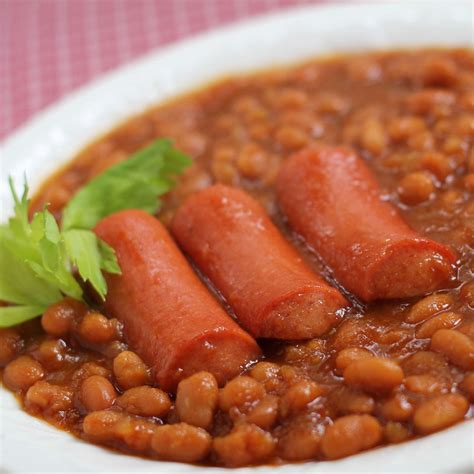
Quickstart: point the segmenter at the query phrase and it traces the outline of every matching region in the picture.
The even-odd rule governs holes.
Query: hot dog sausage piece
[[[108,312],[123,323],[126,337],[130,346],[153,368],[159,385],[166,390],[173,390],[179,381],[195,372],[205,370],[213,373],[220,384],[240,373],[244,366],[259,357],[260,351],[254,339],[236,324],[209,292],[193,271],[165,228],[158,220],[142,211],[126,210],[112,215],[102,220],[95,229],[97,235],[114,248],[122,271],[121,275],[107,275],[108,292],[105,305]]]
[[[348,304],[339,291],[332,287],[311,271],[291,245],[285,240],[258,202],[242,190],[222,185],[215,185],[191,196],[178,210],[172,223],[172,232],[180,245],[222,294],[235,313],[241,325],[256,337],[287,339],[301,339],[314,337],[323,334],[337,322],[339,310]]]
[[[338,281],[349,291],[366,301],[388,298],[405,298],[428,293],[447,283],[453,276],[456,257],[450,249],[439,243],[419,235],[405,223],[395,207],[382,198],[382,190],[364,161],[349,149],[328,147],[324,148],[309,148],[290,157],[281,167],[277,181],[277,194],[280,207],[291,225],[323,259],[333,272]]]

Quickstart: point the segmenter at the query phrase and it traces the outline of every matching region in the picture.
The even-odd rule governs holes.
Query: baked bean
[[[83,430],[85,434],[90,436],[99,441],[105,441],[113,438],[116,434],[116,427],[119,421],[123,419],[125,416],[117,412],[106,410],[108,411],[96,411],[86,415],[83,421]]]
[[[404,395],[397,393],[392,397],[382,403],[380,407],[380,413],[382,417],[388,420],[400,422],[406,421],[410,419],[412,415],[414,410],[413,406],[407,399]]]
[[[93,375],[84,380],[82,384],[80,393],[81,397],[81,401],[88,412],[103,410],[112,406],[117,396],[115,389],[111,383],[104,377],[97,375]]]
[[[319,452],[321,437],[315,430],[310,427],[300,427],[296,426],[283,435],[279,440],[278,445],[278,453],[281,458],[291,461],[300,461],[314,459]]]
[[[235,407],[240,410],[244,410],[258,401],[262,399],[265,395],[265,390],[262,384],[250,377],[246,376],[238,376],[227,383],[224,388],[220,390],[218,401],[219,407],[223,411],[228,412],[231,408]]]
[[[21,349],[23,346],[23,342],[19,334],[15,329],[11,328],[0,328],[0,367],[3,367],[9,363]]]
[[[149,386],[140,386],[126,390],[116,401],[116,405],[117,405],[125,410],[129,413],[134,415],[159,417],[162,418],[167,415],[172,405],[171,401],[167,393],[157,388],[153,388]]]
[[[416,331],[416,337],[421,339],[426,338],[432,337],[435,332],[440,329],[448,329],[453,328],[457,326],[462,322],[462,318],[460,314],[453,312],[446,312],[433,317],[422,324]]]
[[[404,204],[411,205],[419,204],[430,199],[435,191],[435,186],[431,175],[422,171],[417,172],[413,172],[402,178],[398,187],[398,193],[401,200]]]
[[[463,204],[464,200],[464,194],[456,190],[450,190],[442,193],[439,198],[439,204],[445,211],[449,212],[453,211]]]
[[[364,321],[349,319],[347,319],[337,328],[333,343],[334,348],[339,351],[345,348],[360,347],[368,345],[374,335],[368,326]]]
[[[100,348],[100,351],[105,357],[113,359],[123,352],[128,348],[127,344],[121,341],[117,340],[114,340],[108,343],[107,343]]]
[[[446,118],[442,117],[438,119],[434,125],[433,130],[436,135],[442,137],[446,135],[450,132],[451,128],[451,120],[450,120]]]
[[[351,455],[375,446],[382,440],[382,428],[378,421],[373,417],[369,415],[349,415],[337,419],[334,424],[327,427],[326,431],[322,438],[321,447],[324,456],[329,459],[335,459]]]
[[[362,147],[367,150],[371,153],[375,155],[379,155],[385,148],[387,144],[385,130],[382,124],[379,120],[371,118],[365,121],[363,125],[362,130],[360,141]]]
[[[392,360],[375,357],[356,361],[350,364],[344,371],[343,375],[345,384],[358,387],[373,393],[385,393],[389,392],[397,386],[401,384],[403,380],[403,372],[399,365]]]
[[[42,412],[48,415],[53,415],[59,412],[69,409],[72,405],[73,394],[70,389],[51,384],[45,381],[38,381],[28,389],[25,399],[26,405],[29,410],[35,412]]]
[[[323,121],[320,116],[317,115],[314,110],[308,108],[304,109],[295,108],[293,109],[283,110],[279,116],[278,124],[288,124],[300,126],[306,130],[310,130],[314,126],[318,128],[321,125]]]
[[[386,168],[396,171],[401,169],[407,172],[419,170],[420,164],[420,152],[396,152],[390,154],[383,158],[383,163]]]
[[[265,430],[269,430],[273,427],[277,420],[278,414],[278,404],[279,400],[278,397],[272,395],[268,395],[258,402],[248,413],[245,418],[245,422],[256,425]]]
[[[474,402],[474,373],[472,372],[467,374],[466,374],[463,380],[460,385],[462,391],[466,394],[468,399],[472,402]]]
[[[286,418],[289,416],[293,415],[306,409],[309,404],[322,394],[322,389],[316,382],[308,380],[302,380],[289,388],[281,397],[279,407],[279,413],[282,418]]]
[[[232,163],[220,161],[214,161],[211,165],[211,169],[214,179],[218,182],[223,184],[232,185],[237,183],[239,179],[239,175],[236,166]]]
[[[88,343],[99,344],[103,344],[111,341],[117,337],[116,328],[112,321],[108,319],[102,314],[95,312],[88,312],[83,318],[79,324],[78,331],[79,336]]]
[[[425,396],[438,395],[442,393],[447,391],[448,387],[444,381],[439,379],[433,375],[427,374],[423,374],[421,375],[415,375],[409,376],[404,379],[404,384],[407,389],[412,392],[421,394]]]
[[[113,361],[113,372],[116,379],[121,388],[127,389],[143,385],[148,383],[150,379],[149,372],[147,367],[138,355],[130,351],[124,351],[115,357]]]
[[[265,389],[268,391],[273,391],[277,389],[280,384],[281,380],[280,375],[280,365],[273,363],[263,361],[265,362],[260,362],[251,368],[249,375],[264,385]]]
[[[294,88],[284,88],[279,91],[275,98],[275,104],[278,108],[283,110],[292,109],[298,109],[304,105],[308,101],[308,97],[304,91]]]
[[[214,131],[218,134],[226,135],[230,134],[238,122],[238,118],[231,114],[227,113],[222,113],[216,119],[213,125]]]
[[[406,375],[416,375],[428,373],[437,375],[446,374],[448,370],[447,363],[441,355],[430,351],[420,351],[405,359],[402,363],[402,367]]]
[[[176,138],[176,145],[182,152],[191,156],[191,157],[196,158],[204,153],[206,149],[207,144],[208,140],[203,134],[196,132],[188,132]]]
[[[390,443],[398,443],[402,442],[406,440],[410,437],[410,433],[409,429],[399,422],[389,421],[383,428],[383,435],[386,441]]]
[[[96,441],[107,442],[118,440],[126,444],[127,447],[135,451],[145,451],[150,449],[152,438],[156,425],[142,419],[137,419],[112,411],[109,410],[105,411],[96,411],[84,417],[83,426],[84,433]]]
[[[438,89],[427,89],[425,90],[417,91],[408,96],[407,102],[407,106],[410,111],[416,114],[427,115],[435,112],[436,108],[443,107],[450,107],[455,103],[456,99],[455,95],[450,91],[446,91]]]
[[[406,116],[397,118],[391,121],[388,127],[388,131],[391,139],[395,141],[401,142],[406,140],[413,135],[422,132],[426,130],[426,126],[424,121],[422,118],[414,116]]]
[[[271,458],[275,451],[276,447],[276,442],[271,435],[255,425],[247,424],[243,424],[234,428],[232,432],[225,436],[219,437],[215,437],[213,441],[213,450],[217,456],[218,460],[227,466],[235,467],[255,464],[263,462]]]
[[[377,335],[377,341],[381,344],[391,346],[398,345],[408,341],[408,340],[412,339],[412,332],[408,329],[395,329],[393,330],[389,330],[381,332]]]
[[[163,425],[157,427],[151,441],[151,447],[160,458],[166,460],[182,462],[195,462],[200,461],[207,457],[211,447],[211,437],[204,429],[183,423],[178,423],[171,425]]]
[[[233,147],[227,146],[219,146],[215,148],[212,158],[212,162],[228,163],[232,163],[236,158],[236,151]]]
[[[423,155],[420,163],[422,168],[432,173],[439,181],[444,182],[449,175],[453,172],[455,168],[452,163],[450,159],[446,156],[440,153],[434,152],[430,152]]]
[[[237,159],[237,168],[242,175],[247,178],[256,179],[263,176],[265,173],[269,163],[269,157],[261,148],[254,144],[250,143],[250,144],[245,145],[239,153]]]
[[[417,431],[422,434],[428,434],[442,429],[452,425],[457,422],[463,419],[469,407],[468,401],[462,396],[458,394],[446,394],[426,401],[419,405],[415,411],[413,419],[413,423]]]
[[[406,318],[406,321],[413,324],[421,322],[426,320],[432,316],[441,312],[449,308],[453,303],[453,299],[451,295],[447,294],[440,294],[431,295],[424,298],[412,306]]]
[[[304,147],[308,142],[308,138],[306,133],[302,129],[289,125],[278,128],[275,134],[275,139],[284,149],[289,150],[295,150]]]
[[[149,451],[151,448],[152,438],[157,427],[155,424],[141,418],[137,418],[129,416],[121,416],[117,422],[114,429],[114,438],[119,440],[126,444],[128,448],[138,452]]]
[[[243,118],[247,120],[258,120],[264,118],[267,114],[265,109],[260,102],[256,97],[249,96],[245,96],[237,99],[233,106],[234,110]]]
[[[420,152],[433,150],[434,146],[434,136],[430,133],[425,131],[425,132],[418,133],[411,136],[407,141],[407,146],[412,149]]]
[[[422,80],[425,86],[430,86],[449,87],[457,83],[458,77],[458,71],[455,62],[448,58],[434,58],[426,61],[422,68],[421,74]]]
[[[464,334],[456,330],[450,329],[440,329],[433,335],[430,347],[433,351],[438,352],[445,356],[450,362],[466,370],[474,370],[474,341]]]
[[[43,341],[40,345],[37,352],[36,356],[43,365],[47,368],[52,370],[56,370],[60,368],[65,360],[67,349],[66,345],[64,341],[60,339],[49,339]]]
[[[342,374],[345,369],[353,362],[370,358],[374,356],[369,350],[362,348],[355,347],[353,348],[347,348],[340,351],[337,355],[335,362],[337,372]]]
[[[74,372],[73,376],[73,380],[78,381],[82,381],[90,376],[95,375],[101,376],[106,378],[110,378],[111,373],[108,369],[94,362],[86,362],[78,369]]]
[[[315,353],[322,354],[324,354],[326,349],[326,341],[322,339],[316,338],[314,338],[302,344],[306,352],[312,355]]]
[[[294,384],[298,382],[301,378],[295,368],[290,365],[282,365],[280,369],[280,373],[285,386],[289,386]]]
[[[7,364],[4,370],[3,379],[5,386],[14,391],[26,390],[35,383],[44,377],[44,370],[40,363],[35,360],[31,357],[26,355],[23,355]]]
[[[321,112],[330,114],[337,113],[344,113],[348,109],[350,105],[349,101],[340,95],[332,92],[326,92],[319,95],[318,102],[316,106],[318,111]]]
[[[259,121],[261,122],[256,122],[249,125],[248,132],[250,138],[258,142],[264,141],[272,132],[273,127],[267,122]]]
[[[373,412],[375,405],[374,399],[370,396],[364,393],[345,387],[341,387],[332,393],[330,399],[335,406],[338,412],[345,415],[348,414],[369,414]]]
[[[211,426],[213,419],[214,413],[217,407],[218,397],[218,385],[216,379],[211,373],[202,371],[191,376],[181,381],[178,385],[176,399],[176,410],[180,420],[192,425],[207,429]]]
[[[453,156],[453,158],[458,158],[464,155],[466,150],[468,146],[466,140],[456,135],[449,135],[444,141],[442,145],[442,151],[447,154]],[[450,128],[453,126],[451,121]],[[461,162],[464,161],[462,158]]]
[[[58,337],[66,337],[72,329],[75,322],[79,320],[86,312],[87,308],[85,304],[69,297],[67,297],[62,300],[48,307],[41,319],[41,323],[44,330],[50,335]]]
[[[285,349],[283,357],[285,361],[289,363],[294,362],[305,362],[309,364],[316,365],[325,360],[325,341],[318,339],[313,339],[304,343],[290,344],[284,348]]]
[[[355,145],[359,146],[361,133],[361,126],[360,121],[353,117],[351,117],[346,125],[343,130],[343,142],[350,143],[351,145]]]

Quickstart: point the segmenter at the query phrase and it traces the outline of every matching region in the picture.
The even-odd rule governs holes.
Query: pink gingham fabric
[[[3,138],[38,112],[71,91],[118,66],[153,49],[201,31],[257,14],[298,5],[319,3],[324,0],[0,0],[0,138]]]

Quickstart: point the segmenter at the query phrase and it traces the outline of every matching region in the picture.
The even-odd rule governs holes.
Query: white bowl
[[[96,81],[43,112],[4,142],[0,174],[0,196],[2,220],[11,212],[11,201],[6,184],[8,175],[12,175],[19,186],[25,172],[34,190],[45,177],[89,142],[128,116],[164,99],[195,87],[219,76],[299,61],[310,57],[334,52],[433,46],[473,46],[473,3],[442,2],[410,2],[406,3],[344,5],[305,7],[260,17],[232,26],[219,29],[152,53]],[[21,410],[11,394],[0,387],[0,467],[5,473],[34,472],[163,472],[198,473],[211,469],[183,464],[159,462],[120,454],[83,442],[32,417]],[[439,433],[399,445],[380,448],[338,461],[240,469],[239,472],[277,473],[318,472],[435,472],[474,472],[474,421],[468,421]],[[213,473],[230,472],[226,469],[212,468]]]

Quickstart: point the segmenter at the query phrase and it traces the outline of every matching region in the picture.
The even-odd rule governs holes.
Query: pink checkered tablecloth
[[[198,32],[253,15],[296,5],[319,3],[325,0],[0,0],[0,138],[4,137],[39,111],[71,91],[100,75],[152,49]]]

